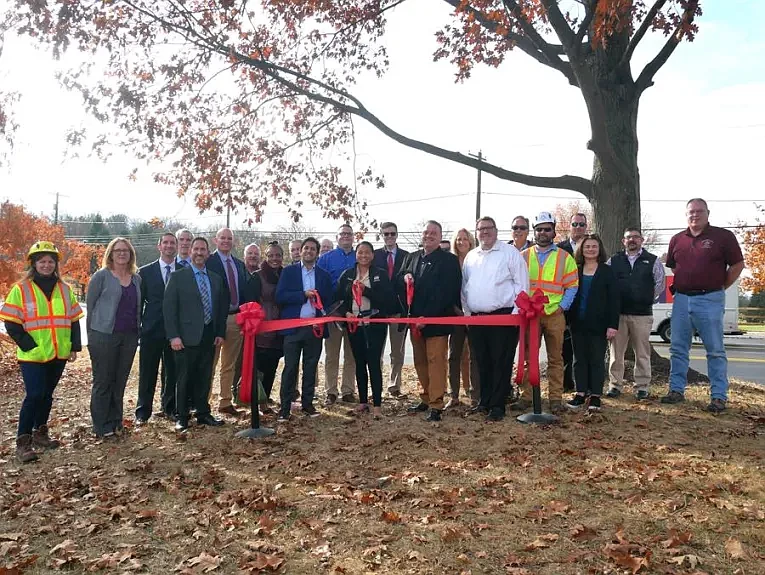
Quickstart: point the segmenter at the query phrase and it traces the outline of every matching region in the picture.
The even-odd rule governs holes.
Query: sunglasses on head
[[[572,222],[571,225],[571,227],[575,228],[579,227],[584,228],[588,225],[584,222]]]
[[[268,243],[269,246],[278,246],[279,244],[279,242],[275,240]]]
[[[524,231],[528,230],[528,226],[512,226],[511,230],[512,229],[514,231]]]

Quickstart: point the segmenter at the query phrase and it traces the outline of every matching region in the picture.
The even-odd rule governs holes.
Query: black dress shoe
[[[216,427],[224,425],[223,420],[218,419],[214,417],[210,414],[204,414],[206,415],[197,416],[196,420],[199,425],[203,425]]]
[[[426,421],[431,422],[437,422],[441,421],[441,414],[440,410],[435,409],[431,409],[429,414],[425,419]]]
[[[492,409],[487,416],[486,421],[489,422],[498,422],[503,420],[505,415],[501,410]]]
[[[425,403],[422,402],[418,404],[413,406],[411,406],[406,410],[410,413],[426,412],[430,407]]]
[[[176,432],[183,432],[188,430],[188,422],[185,420],[178,419],[175,424],[174,428]]]
[[[476,405],[478,406],[472,407],[466,412],[469,415],[477,414],[482,415],[486,415],[490,412],[489,411],[486,407],[481,405]]]

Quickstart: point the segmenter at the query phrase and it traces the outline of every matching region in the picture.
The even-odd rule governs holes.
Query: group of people
[[[423,226],[420,249],[410,253],[399,247],[396,223],[382,223],[383,247],[376,249],[367,240],[354,244],[354,231],[347,223],[339,227],[335,243],[309,237],[289,244],[292,265],[283,266],[284,251],[276,241],[268,245],[263,259],[258,244],[246,245],[243,261],[233,255],[234,235],[227,227],[217,232],[212,253],[207,239],[184,229],[158,238],[159,259],[136,270],[135,249],[126,238],[114,238],[106,248],[101,269],[93,275],[87,290],[87,335],[93,375],[90,412],[96,436],[107,438],[122,435],[124,391],[140,339],[139,384],[135,421],[140,426],[152,417],[157,378],[161,380],[160,416],[175,420],[175,430],[185,432],[193,415],[198,425],[223,426],[210,407],[213,374],[220,363],[219,415],[238,416],[232,394],[241,373],[243,340],[235,317],[243,303],[260,302],[267,319],[310,319],[327,315],[352,318],[407,317],[413,324],[353,322],[312,325],[257,335],[255,362],[262,381],[264,411],[283,356],[278,421],[288,422],[296,399],[304,415],[315,418],[317,368],[323,348],[325,356],[325,407],[339,402],[356,403],[355,411],[380,418],[383,390],[382,354],[390,338],[389,396],[403,400],[401,374],[408,331],[421,398],[408,411],[425,414],[428,421],[440,421],[443,410],[460,404],[460,380],[472,412],[492,421],[502,421],[510,397],[510,409],[521,411],[531,407],[529,378],[511,395],[511,381],[520,327],[505,324],[464,326],[428,322],[428,318],[514,314],[519,293],[540,291],[548,298],[539,322],[547,353],[547,396],[552,413],[578,409],[600,410],[606,374],[605,355],[610,344],[607,397],[616,398],[623,392],[625,350],[630,344],[635,353],[634,392],[637,400],[649,399],[651,308],[665,288],[664,264],[644,248],[639,227],[624,229],[623,249],[609,257],[598,234],[588,234],[585,214],[571,217],[568,240],[555,244],[557,222],[550,212],[540,212],[532,223],[523,215],[512,220],[512,241],[499,241],[496,221],[490,217],[479,218],[474,232],[460,228],[446,250],[441,224],[431,219]],[[29,249],[29,271],[10,291],[0,312],[9,335],[14,339],[26,391],[19,418],[16,453],[21,462],[37,459],[36,450],[58,447],[46,428],[54,390],[65,366],[82,348],[79,319],[84,315],[71,289],[61,280],[58,249],[42,240]],[[726,408],[728,384],[722,330],[725,290],[736,281],[744,266],[740,248],[732,232],[709,225],[706,201],[696,198],[686,203],[687,229],[671,238],[666,264],[674,270],[670,389],[662,403],[683,402],[692,333],[698,332],[707,350],[712,399],[707,409],[717,413]],[[338,382],[341,347],[345,349],[342,382]],[[573,385],[573,396],[564,404],[563,394]]]

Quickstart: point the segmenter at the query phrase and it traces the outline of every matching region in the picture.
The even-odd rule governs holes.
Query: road
[[[760,383],[765,385],[765,338],[749,338],[733,336],[724,338],[728,360],[728,376],[732,378]],[[706,354],[702,343],[694,343],[691,350],[691,368],[707,375]],[[657,339],[653,343],[658,353],[664,357],[669,357],[669,344],[666,344]]]

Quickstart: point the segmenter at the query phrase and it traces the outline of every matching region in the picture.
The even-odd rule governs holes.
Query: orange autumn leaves
[[[743,248],[746,266],[750,275],[742,278],[742,287],[755,293],[765,290],[765,219],[757,218],[758,227],[746,230],[743,235]],[[765,217],[765,206],[758,206],[759,212]]]
[[[46,218],[29,213],[23,206],[6,201],[0,204],[0,297],[4,297],[10,288],[20,277],[26,266],[26,256],[31,245],[38,240],[45,240],[53,242],[62,254],[61,267],[65,279],[85,288],[93,271],[92,266],[99,265],[104,247],[65,239],[63,227],[54,225]]]

